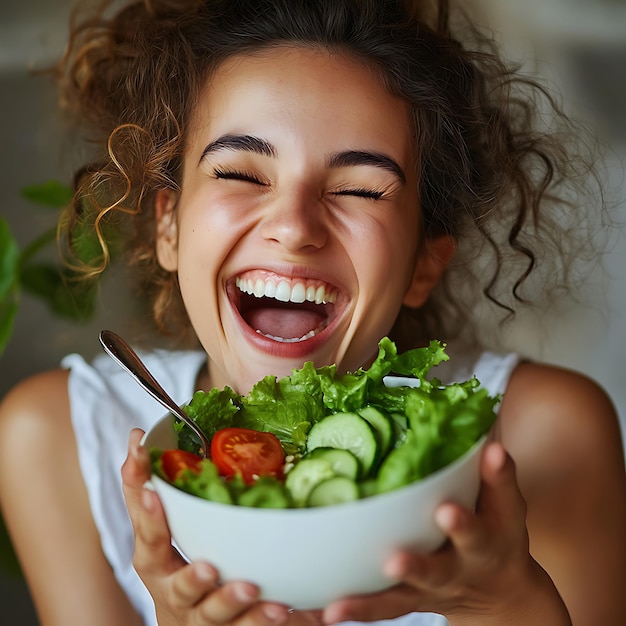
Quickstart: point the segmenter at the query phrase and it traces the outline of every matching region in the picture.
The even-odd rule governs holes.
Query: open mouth
[[[269,339],[284,343],[295,343],[305,341],[321,333],[335,318],[335,303],[337,299],[337,289],[321,281],[297,278],[293,279],[259,271],[250,271],[237,277],[235,283],[237,290],[236,306],[244,322],[257,333]]]

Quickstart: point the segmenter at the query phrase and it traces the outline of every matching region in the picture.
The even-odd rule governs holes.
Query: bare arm
[[[80,473],[75,440],[71,424],[67,386],[67,371],[55,370],[34,377],[22,383],[7,395],[0,407],[0,502],[3,514],[27,580],[40,621],[43,626],[66,626],[70,624],[88,624],[92,626],[139,626],[142,621],[117,583],[112,571],[101,550],[99,536],[90,513],[86,490]]]
[[[569,610],[574,626],[623,623],[626,612],[626,597],[623,586],[626,579],[626,476],[621,434],[614,408],[602,389],[588,379],[578,374],[551,367],[529,364],[520,366],[512,379],[501,410],[503,442],[516,462],[520,487],[528,506],[527,520],[531,553],[553,579]]]

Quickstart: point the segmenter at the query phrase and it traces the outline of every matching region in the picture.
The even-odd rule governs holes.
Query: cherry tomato
[[[187,451],[176,449],[168,449],[163,452],[161,458],[162,469],[168,480],[172,481],[176,479],[184,469],[190,469],[199,473],[200,469],[201,457]]]
[[[218,431],[214,436],[211,443],[211,458],[221,475],[229,478],[240,474],[246,484],[252,484],[257,476],[280,476],[284,463],[284,453],[279,439],[271,433],[257,431],[244,428],[230,427]]]

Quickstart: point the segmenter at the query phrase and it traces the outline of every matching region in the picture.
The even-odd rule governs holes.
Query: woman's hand
[[[400,584],[385,592],[368,596],[345,598],[330,605],[323,613],[324,621],[330,623],[348,620],[367,621],[390,618],[413,611],[435,612],[445,615],[452,625],[526,624],[536,626],[567,626],[571,624],[567,611],[550,578],[529,553],[529,541],[525,522],[526,506],[517,484],[513,460],[499,443],[490,443],[485,449],[481,463],[481,490],[475,513],[455,504],[445,503],[436,510],[436,522],[449,539],[441,549],[429,554],[401,551],[391,556],[385,565],[385,573]]]
[[[144,483],[150,478],[150,463],[148,451],[139,445],[143,432],[135,428],[130,435],[128,456],[122,469],[124,493],[135,535],[135,548],[133,560],[136,571],[153,597],[159,626],[208,626],[214,624],[227,624],[268,626],[278,624],[300,622],[313,623],[311,615],[290,614],[286,606],[275,603],[259,601],[259,590],[255,585],[242,581],[218,584],[219,574],[215,568],[204,562],[187,563],[171,545],[171,538],[164,512],[157,494],[145,488]]]

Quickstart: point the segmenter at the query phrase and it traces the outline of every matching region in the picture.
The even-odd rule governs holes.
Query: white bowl
[[[444,501],[454,501],[471,508],[475,504],[479,487],[479,459],[487,437],[483,437],[461,458],[426,478],[397,490],[348,503],[325,507],[298,509],[261,509],[211,502],[181,491],[153,474],[151,484],[161,498],[175,543],[188,560],[205,560],[217,567],[223,580],[246,580],[259,585],[263,598],[284,603],[301,610],[320,608],[343,596],[381,591],[395,584],[383,575],[382,568],[387,557],[397,548],[410,547],[420,551],[430,551],[439,547],[446,539],[432,519],[435,508]],[[164,449],[177,447],[172,415],[166,415],[144,437],[144,445]]]

